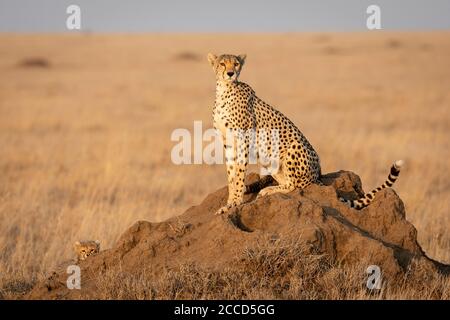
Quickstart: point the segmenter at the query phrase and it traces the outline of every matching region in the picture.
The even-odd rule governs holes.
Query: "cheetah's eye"
[[[237,62],[233,65],[235,65],[235,67],[237,67],[241,64]]]
[[[96,250],[93,249],[92,248],[90,252],[92,253]]]
[[[223,62],[220,63],[221,66],[225,66],[225,63]]]
[[[81,253],[86,253],[86,250],[83,249],[82,251],[81,249]]]

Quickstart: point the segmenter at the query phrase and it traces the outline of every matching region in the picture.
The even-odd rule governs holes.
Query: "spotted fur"
[[[78,261],[82,261],[86,259],[90,256],[99,253],[100,249],[100,243],[97,239],[96,241],[89,240],[87,241],[77,241],[75,242],[73,247]]]
[[[394,184],[398,177],[400,172],[400,170],[404,163],[402,160],[398,160],[391,166],[390,173],[386,181],[380,186],[372,190],[371,192],[367,193],[362,197],[358,199],[354,200],[347,200],[343,198],[340,198],[341,201],[347,204],[351,207],[359,210],[367,206],[372,202],[375,197],[375,194],[385,188],[390,187]]]
[[[248,165],[250,144],[250,139],[248,135],[241,136],[242,131],[254,130],[258,132],[262,130],[267,133],[277,129],[279,140],[272,142],[269,134],[263,136],[257,135],[256,144],[260,146],[264,143],[264,149],[258,153],[259,157],[279,159],[278,171],[272,175],[279,185],[262,188],[258,193],[258,197],[272,194],[278,192],[287,193],[297,188],[304,188],[313,183],[321,184],[321,169],[319,157],[313,147],[299,129],[283,114],[259,98],[251,87],[245,83],[237,81],[246,59],[245,55],[232,55],[226,54],[218,56],[208,53],[208,60],[214,70],[216,77],[216,96],[213,111],[213,121],[215,129],[220,130],[225,142],[228,130],[234,133],[235,139],[232,144],[225,143],[225,148],[229,195],[227,205],[219,209],[215,214],[221,214],[242,203],[244,192],[254,192],[269,180],[265,179],[264,183],[253,185],[250,190],[246,189],[244,180]],[[373,191],[365,197],[348,203],[358,209],[362,208],[361,204],[368,204],[374,195]],[[394,176],[399,176],[397,171],[397,175],[391,174],[391,179],[385,183],[386,187],[395,182]]]

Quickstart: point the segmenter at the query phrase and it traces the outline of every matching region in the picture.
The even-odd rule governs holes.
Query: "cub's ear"
[[[100,250],[100,241],[99,240],[95,240],[95,244],[97,245],[98,250]]]
[[[208,61],[212,67],[213,65],[214,67],[215,62],[217,58],[217,56],[211,53],[208,53],[207,57]]]
[[[240,54],[239,56],[238,54],[238,59],[239,59],[241,64],[243,65],[245,62],[246,58],[246,54]]]
[[[79,248],[81,244],[79,241],[76,241],[73,246],[73,247],[75,250]]]

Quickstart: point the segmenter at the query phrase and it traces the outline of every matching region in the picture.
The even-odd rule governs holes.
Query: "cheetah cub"
[[[215,73],[216,79],[216,96],[213,111],[213,127],[221,133],[224,143],[229,192],[227,204],[215,213],[222,214],[239,205],[243,202],[243,193],[256,191],[245,186],[244,181],[249,161],[249,156],[252,142],[256,143],[257,149],[257,158],[278,158],[276,171],[262,179],[261,186],[272,178],[278,182],[277,186],[263,188],[258,192],[258,197],[269,195],[278,192],[287,193],[297,188],[304,188],[313,183],[321,184],[321,168],[318,154],[300,130],[284,115],[258,97],[249,85],[238,80],[241,71],[246,59],[246,55],[236,55],[225,54],[218,56],[210,53],[207,58]],[[391,187],[398,177],[403,161],[399,160],[395,162],[385,183],[357,200],[350,200],[340,199],[351,207],[361,209],[367,206],[373,199],[376,193],[386,187]],[[249,134],[242,134],[242,132],[255,132],[255,138],[251,138]],[[277,132],[276,139],[270,139],[270,132]]]
[[[87,241],[76,241],[73,246],[75,253],[77,257],[77,261],[81,261],[86,260],[89,256],[94,255],[100,252],[100,243],[98,240],[92,241],[93,240],[89,240]]]

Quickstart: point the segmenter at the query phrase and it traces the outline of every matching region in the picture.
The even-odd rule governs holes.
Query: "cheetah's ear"
[[[78,249],[81,244],[79,241],[76,241],[73,246],[75,250]]]
[[[240,54],[239,56],[238,54],[238,58],[243,66],[244,62],[245,63],[246,58],[246,54]]]
[[[100,241],[99,240],[95,240],[95,243],[98,249],[99,251],[100,249]]]
[[[211,53],[208,53],[207,58],[210,64],[210,65],[214,67],[215,61],[217,60],[217,56]]]

